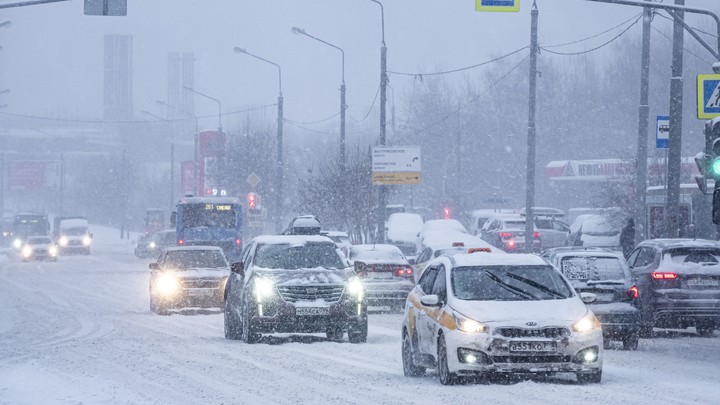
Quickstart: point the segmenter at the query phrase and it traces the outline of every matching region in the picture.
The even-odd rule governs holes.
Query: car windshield
[[[673,262],[682,264],[683,263],[714,264],[720,263],[720,249],[695,247],[687,247],[683,248],[679,248],[671,249],[666,252],[670,257]]]
[[[181,269],[196,268],[223,268],[228,266],[223,254],[220,250],[175,250],[167,252],[163,264],[165,268]]]
[[[536,218],[535,221],[535,226],[539,229],[553,229],[553,223],[552,219],[542,219]]]
[[[525,228],[525,221],[505,221],[505,224],[504,229],[513,230],[524,230]]]
[[[340,269],[345,267],[344,263],[337,252],[337,248],[334,244],[326,243],[309,243],[302,245],[278,244],[267,244],[258,246],[253,265],[261,268],[276,269],[286,269],[291,270],[313,268],[319,267]]]
[[[498,265],[496,266],[484,266],[460,267],[452,270],[451,279],[452,286],[455,296],[461,300],[484,301],[513,301],[567,299],[573,295],[573,290],[553,267],[546,265]]]
[[[81,236],[86,234],[87,232],[87,228],[81,227],[73,227],[71,228],[65,229],[63,233],[68,236]]]
[[[624,264],[619,258],[609,257],[579,256],[573,257],[566,257],[561,260],[561,271],[570,280],[586,281],[593,280],[601,281],[610,280],[623,280],[625,277]]]

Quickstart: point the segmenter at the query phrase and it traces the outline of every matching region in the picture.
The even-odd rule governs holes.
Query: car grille
[[[573,357],[566,355],[525,355],[523,356],[491,356],[493,363],[506,363],[510,364],[529,363],[570,363]]]
[[[555,327],[527,329],[523,328],[512,328],[507,327],[503,328],[498,328],[495,333],[501,336],[509,338],[529,338],[533,337],[556,338],[566,337],[570,335],[570,331],[566,328]]]
[[[330,303],[339,301],[342,295],[345,286],[331,285],[299,285],[297,286],[278,286],[277,289],[284,301],[292,303],[299,301],[311,301],[322,300]]]
[[[182,283],[185,288],[218,288],[223,280],[215,278],[210,278],[208,279],[183,279]]]

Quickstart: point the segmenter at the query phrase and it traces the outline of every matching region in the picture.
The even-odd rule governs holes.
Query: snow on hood
[[[588,307],[596,314],[621,314],[636,313],[640,311],[635,307],[629,303],[625,302],[612,302],[614,303],[594,304],[589,304]]]
[[[321,267],[310,269],[280,270],[254,267],[253,270],[257,275],[267,279],[278,285],[305,285],[328,284],[343,284],[351,277],[355,274],[350,268],[337,270],[327,269]]]
[[[179,277],[187,279],[202,278],[220,278],[228,276],[230,274],[230,270],[227,268],[190,268],[183,270],[174,270],[175,274]]]
[[[463,315],[483,323],[493,324],[499,326],[507,324],[525,327],[525,323],[530,321],[537,322],[539,327],[558,325],[569,325],[581,319],[588,313],[588,309],[577,295],[568,299],[546,300],[502,301],[475,301],[451,299],[450,306]]]

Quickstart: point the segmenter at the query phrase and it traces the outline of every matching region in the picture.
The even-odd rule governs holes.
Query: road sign
[[[656,149],[669,149],[669,143],[670,121],[669,116],[657,116],[656,121]]]
[[[703,74],[697,76],[697,106],[698,112],[697,117],[700,119],[711,119],[720,116],[720,74]]]
[[[421,178],[421,149],[418,147],[373,147],[372,168],[372,185],[378,185],[420,184]]]
[[[520,8],[520,0],[476,0],[476,4],[475,9],[479,12],[518,12]]]
[[[258,185],[261,180],[253,171],[247,178],[246,180],[249,185],[254,188]]]

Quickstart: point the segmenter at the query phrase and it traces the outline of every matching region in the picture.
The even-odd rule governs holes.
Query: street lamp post
[[[193,183],[194,194],[197,196],[201,195],[199,188],[200,183],[199,180],[199,130],[198,116],[194,114],[179,108],[175,106],[170,105],[165,102],[161,100],[156,100],[156,104],[164,106],[172,109],[188,116],[194,119],[195,123],[194,142],[194,150]]]
[[[281,66],[276,63],[251,53],[237,46],[233,49],[235,53],[244,54],[272,65],[276,67],[278,71],[278,81],[279,85],[278,106],[277,129],[277,148],[276,197],[277,199],[276,204],[277,208],[276,217],[276,227],[279,232],[282,227],[283,199],[283,121],[283,106],[282,83]]]
[[[216,102],[218,105],[218,131],[222,133],[222,111],[221,102],[220,100],[198,91],[192,87],[187,85],[183,85],[183,88],[194,93],[199,95]]]
[[[381,14],[381,25],[382,33],[380,73],[380,129],[379,146],[385,146],[386,142],[386,102],[387,74],[386,70],[387,62],[387,50],[385,41],[384,10],[383,4],[377,0],[370,0],[380,6]],[[386,214],[386,186],[380,184],[378,193],[377,222],[377,233],[376,240],[382,243],[385,239],[385,232],[384,225]]]
[[[291,32],[295,34],[303,35],[341,51],[342,61],[342,80],[340,89],[341,97],[341,101],[340,105],[341,109],[340,118],[340,160],[341,170],[345,171],[346,165],[346,152],[345,154],[346,144],[345,128],[346,96],[345,73],[345,55],[344,50],[337,46],[314,36],[307,33],[304,29],[296,27],[292,27]]]

